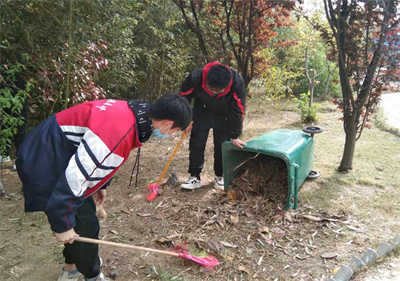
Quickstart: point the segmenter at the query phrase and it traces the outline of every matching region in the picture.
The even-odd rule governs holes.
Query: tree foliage
[[[188,1],[180,0],[172,0],[180,9],[186,24],[193,33],[197,36],[198,44],[203,56],[205,62],[217,60],[229,65],[236,65],[238,71],[245,80],[247,86],[253,78],[260,77],[267,67],[266,58],[260,54],[265,47],[275,48],[292,43],[291,41],[282,42],[278,40],[272,41],[277,35],[277,29],[291,25],[289,18],[291,12],[295,5],[295,0],[275,1],[277,0],[238,0],[222,1],[214,0],[210,1],[198,0],[192,0]]]
[[[0,1],[0,63],[11,66],[20,63],[26,66],[24,77],[35,79],[39,85],[31,95],[28,102],[39,121],[67,107],[89,100],[104,98],[120,98],[124,99],[135,98],[152,100],[167,92],[176,91],[186,74],[192,51],[192,39],[180,21],[180,13],[176,6],[170,1],[145,0],[141,1],[131,0],[66,0],[58,1],[44,0],[38,1],[18,0],[12,1]],[[27,54],[33,59],[28,64],[23,58],[23,54]]]
[[[136,27],[132,31],[131,39],[134,43],[137,53],[135,60],[135,66],[133,69],[135,73],[135,82],[130,89],[130,93],[135,98],[139,97],[153,100],[167,92],[173,92],[178,90],[188,71],[193,69],[191,58],[194,52],[193,35],[181,24],[179,11],[176,6],[169,0],[154,0],[152,1],[145,1],[147,5],[139,6],[132,11],[137,22]]]
[[[25,101],[30,92],[34,89],[34,84],[29,81],[24,83],[20,74],[24,69],[24,65],[18,64],[11,67],[5,66],[0,66],[0,156],[5,156],[12,143],[13,138],[17,133],[18,127],[22,125],[26,121],[21,115]]]
[[[45,118],[52,114],[69,106],[88,100],[100,98],[105,96],[105,92],[99,84],[98,73],[107,67],[108,61],[103,57],[107,44],[102,35],[102,23],[106,22],[113,6],[114,1],[85,1],[81,0],[61,1],[33,1],[17,0],[15,1],[3,1],[0,8],[1,12],[1,27],[3,31],[0,36],[2,50],[0,60],[2,64],[11,65],[24,64],[26,68],[24,75],[27,79],[31,78],[38,82],[38,86],[29,98],[29,104],[40,119]],[[28,54],[32,59],[28,64],[22,58],[22,54]],[[107,9],[107,3],[111,6]]]
[[[398,42],[399,34],[398,26],[399,22],[398,0],[382,0],[378,1],[362,0],[324,0],[325,12],[329,22],[331,32],[324,28],[320,27],[325,40],[331,47],[330,57],[338,62],[341,87],[342,91],[342,99],[340,106],[343,111],[343,120],[346,137],[345,146],[341,162],[338,171],[347,171],[352,169],[352,165],[356,142],[360,137],[363,129],[368,126],[369,117],[374,111],[380,95],[389,88],[389,83],[399,71],[399,64],[400,52],[389,50],[395,46],[394,42]]]
[[[330,61],[327,55],[328,51],[328,46],[314,27],[315,23],[325,26],[329,25],[321,12],[317,11],[311,15],[307,15],[296,19],[292,17],[294,25],[281,31],[278,36],[282,41],[291,39],[297,43],[291,46],[287,46],[277,49],[273,54],[279,67],[284,67],[295,73],[301,73],[288,82],[288,87],[290,87],[294,95],[298,97],[303,93],[310,91],[310,84],[313,83],[314,89],[314,95],[317,97],[326,98],[340,94],[340,90],[337,83],[329,83],[334,79],[338,80],[338,72],[336,67],[337,63]]]

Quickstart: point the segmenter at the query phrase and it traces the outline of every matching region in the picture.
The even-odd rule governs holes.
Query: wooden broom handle
[[[110,246],[123,248],[127,248],[136,250],[150,252],[159,254],[168,255],[176,257],[180,257],[180,254],[178,253],[167,251],[150,248],[143,247],[126,244],[100,240],[96,239],[88,238],[77,236],[78,237],[74,237],[74,241],[84,242],[88,243],[95,244]]]
[[[160,185],[162,179],[167,170],[175,155],[177,151],[182,143],[184,138],[185,138],[186,134],[183,134],[180,141],[179,142],[176,147],[174,151],[166,165],[157,182],[158,185]],[[193,122],[192,120],[188,127],[192,126]]]

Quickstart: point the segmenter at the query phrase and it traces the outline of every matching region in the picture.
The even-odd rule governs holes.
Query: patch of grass
[[[193,245],[188,245],[187,250],[189,254],[197,257],[207,257],[208,255],[207,253],[201,250],[195,246]]]
[[[320,172],[321,176],[312,182],[307,181],[299,194],[301,200],[309,203],[317,209],[335,213],[344,213],[358,216],[366,220],[370,218],[371,214],[384,220],[390,220],[396,205],[393,199],[400,197],[400,176],[397,172],[400,168],[400,150],[400,141],[399,137],[377,128],[365,129],[356,144],[356,148],[353,160],[353,169],[347,173],[339,173],[337,169],[340,163],[344,147],[345,138],[340,112],[323,112],[317,126],[324,128],[324,132],[314,136],[314,162],[313,169]],[[398,233],[400,230],[397,226]]]
[[[158,278],[157,280],[162,281],[184,281],[184,279],[177,277],[179,276],[174,276],[169,273],[165,271],[160,267],[157,268],[147,263],[146,262],[146,266],[150,269],[151,273],[152,276]],[[152,280],[154,280],[153,278]]]
[[[366,129],[362,132],[361,138],[357,141],[353,161],[353,169],[347,173],[341,173],[337,171],[341,161],[345,142],[345,134],[343,128],[342,114],[336,107],[328,102],[322,102],[320,118],[314,125],[323,128],[323,133],[314,135],[314,159],[313,170],[318,171],[321,175],[318,179],[311,181],[305,181],[299,193],[301,202],[299,206],[305,203],[311,205],[317,210],[322,210],[326,212],[358,216],[366,220],[370,218],[371,214],[382,217],[382,220],[390,220],[390,212],[396,209],[393,198],[398,198],[400,194],[400,173],[396,172],[400,169],[400,138],[386,131],[382,131],[377,127]],[[246,125],[246,117],[244,121],[244,132],[241,138],[246,141],[250,140],[278,129],[288,129],[301,130],[305,125],[300,120],[293,122],[298,114],[292,111],[296,106],[288,104],[287,109],[278,109],[267,103],[263,114],[259,113]],[[251,104],[249,112],[255,114],[257,104]],[[398,226],[396,232],[400,231]]]

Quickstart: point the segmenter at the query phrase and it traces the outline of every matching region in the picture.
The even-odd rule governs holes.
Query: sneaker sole
[[[182,189],[193,190],[199,188],[203,187],[202,186],[202,184],[194,186],[191,187],[183,186],[182,185],[180,186]]]
[[[214,185],[214,189],[220,190],[224,191],[224,186],[221,186],[216,183]]]

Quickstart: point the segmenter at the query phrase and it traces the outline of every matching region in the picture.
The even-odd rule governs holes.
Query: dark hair
[[[230,69],[228,67],[221,65],[215,65],[210,68],[210,69],[207,74],[206,80],[206,84],[213,87],[221,89],[226,88],[229,84],[231,82],[232,76]]]
[[[155,119],[160,120],[168,119],[174,121],[172,128],[180,127],[182,129],[186,129],[189,125],[192,119],[192,110],[190,104],[186,98],[182,97],[175,93],[164,95],[151,105],[150,116]]]

